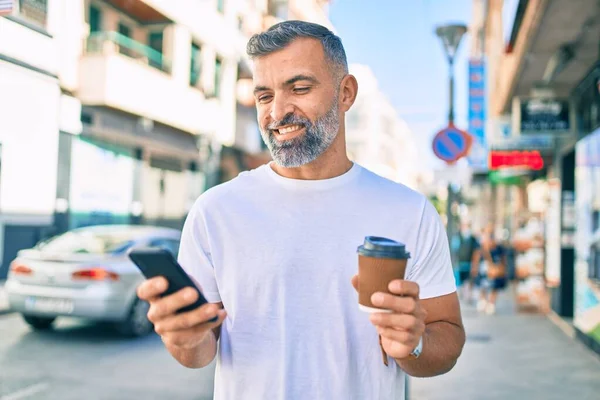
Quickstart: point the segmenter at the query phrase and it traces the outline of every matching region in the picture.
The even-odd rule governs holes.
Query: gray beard
[[[271,123],[266,129],[261,129],[261,135],[270,152],[275,163],[282,167],[289,168],[294,168],[302,166],[312,162],[327,150],[336,138],[339,129],[338,108],[337,95],[336,99],[329,110],[321,117],[316,120],[314,124],[308,119],[291,114],[286,115],[282,120]],[[305,132],[301,136],[285,141],[278,141],[275,137],[276,133],[272,130],[279,126],[290,125],[298,124],[305,128]]]

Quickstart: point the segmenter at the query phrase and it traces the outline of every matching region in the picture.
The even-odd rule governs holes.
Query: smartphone
[[[140,270],[145,277],[149,279],[159,276],[165,277],[168,282],[168,287],[161,297],[172,294],[186,287],[192,287],[198,292],[198,299],[192,304],[179,309],[177,313],[187,312],[208,303],[208,302],[192,280],[179,264],[171,252],[162,248],[149,247],[147,248],[140,248],[132,249],[128,254],[129,257]],[[216,317],[208,322],[215,322],[218,318]]]

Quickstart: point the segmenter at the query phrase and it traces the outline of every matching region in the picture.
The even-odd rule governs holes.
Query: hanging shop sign
[[[492,143],[491,148],[497,151],[512,151],[516,150],[521,151],[538,151],[544,155],[550,155],[553,153],[555,144],[553,135],[543,135],[534,135],[520,136],[498,140]]]
[[[568,100],[562,99],[534,98],[526,99],[521,98],[519,109],[519,125],[521,134],[538,133],[567,133],[571,130],[570,115],[570,104]]]
[[[533,170],[541,170],[544,166],[544,161],[539,151],[520,151],[516,150],[512,151],[504,151],[492,150],[490,153],[488,166],[490,170],[496,170],[504,168],[515,168]]]

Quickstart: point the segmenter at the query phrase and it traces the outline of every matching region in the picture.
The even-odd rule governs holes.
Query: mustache
[[[292,113],[289,113],[280,120],[278,121],[274,121],[267,125],[266,129],[272,130],[277,129],[282,126],[291,125],[311,126],[312,124],[310,120],[306,118],[296,115]]]

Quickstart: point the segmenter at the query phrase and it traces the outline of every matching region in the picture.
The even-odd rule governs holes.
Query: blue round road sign
[[[451,124],[436,134],[433,140],[432,147],[436,156],[447,163],[452,163],[467,155],[471,147],[472,139],[468,133],[457,128]]]

